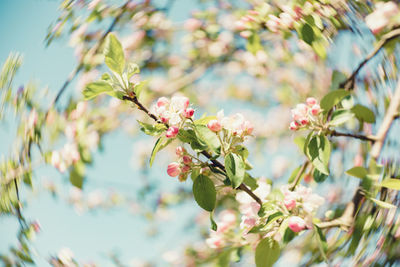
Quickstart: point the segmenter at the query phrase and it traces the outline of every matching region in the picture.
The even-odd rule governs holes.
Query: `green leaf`
[[[266,238],[259,242],[256,249],[255,256],[255,262],[257,267],[272,267],[275,262],[279,259],[280,253],[280,249],[279,245],[276,241],[271,238]]]
[[[135,73],[136,74],[140,73],[140,69],[139,66],[135,63],[128,63],[126,71],[128,76],[128,79],[132,77]]]
[[[386,209],[396,208],[396,206],[390,203],[379,200],[378,199],[370,198],[371,202],[372,201],[379,206]]]
[[[236,154],[230,153],[225,156],[225,164],[226,172],[228,177],[232,183],[233,188],[238,188],[243,181],[245,176],[245,165],[241,157]]]
[[[262,49],[261,40],[258,34],[254,32],[248,39],[247,46],[246,44],[246,49],[250,52],[254,54],[256,54],[256,52]]]
[[[330,142],[329,141],[327,137],[323,135],[314,135],[310,140],[306,148],[306,153],[305,153],[312,163],[316,169],[317,169],[322,173],[328,175],[329,175],[329,171],[328,167],[331,150]]]
[[[200,207],[201,207],[207,211],[213,211],[215,207],[216,201],[216,190],[214,184],[211,179],[204,175],[199,175],[195,180],[193,184],[193,192],[194,198]]]
[[[400,190],[400,180],[398,179],[394,179],[388,178],[390,179],[386,179],[382,181],[379,185],[379,186],[387,188],[396,190]]]
[[[315,35],[312,27],[307,23],[306,23],[302,26],[301,31],[301,39],[303,39],[307,44],[312,45],[313,42],[315,38]]]
[[[122,74],[125,67],[125,61],[124,52],[121,44],[115,36],[114,34],[110,33],[106,36],[104,51],[105,61],[106,65],[113,71],[121,75]]]
[[[244,178],[243,183],[245,184],[249,187],[250,187],[251,190],[255,190],[258,186],[257,184],[257,180],[255,179],[247,173],[246,172]]]
[[[368,175],[368,171],[364,167],[358,166],[356,166],[346,171],[346,175],[347,173],[348,175],[363,179],[364,178]]]
[[[314,227],[318,243],[319,251],[320,249],[321,254],[325,261],[327,261],[327,258],[326,253],[328,249],[328,246],[327,241],[324,235],[321,230],[318,226],[314,225]]]
[[[198,138],[199,139],[208,146],[208,150],[209,149],[216,154],[220,154],[220,142],[216,134],[210,130],[207,126],[201,125],[195,125],[195,131]]]
[[[69,177],[71,184],[78,188],[82,189],[83,185],[84,177],[84,164],[80,162],[76,163],[78,164],[73,165],[73,167],[70,172],[70,176]]]
[[[332,76],[332,78],[330,90],[335,90],[339,88],[340,84],[346,80],[347,79],[346,75],[339,71],[335,70],[334,69]]]
[[[162,142],[166,139],[162,136],[156,142],[153,148],[150,159],[150,167],[151,167],[154,161],[156,153],[158,152],[164,148],[170,143],[174,140],[172,139],[167,139],[166,142]]]
[[[85,100],[89,100],[99,95],[100,94],[107,93],[105,94],[113,95],[114,91],[112,86],[107,82],[103,81],[98,81],[87,84],[83,92],[84,98]]]
[[[350,92],[345,90],[339,89],[330,92],[322,98],[321,102],[320,103],[321,108],[323,109],[325,113],[329,112],[329,110],[330,110],[336,105],[345,97],[351,94],[350,93]]]
[[[314,170],[313,175],[314,179],[317,183],[321,183],[325,181],[327,179],[328,175],[326,175],[320,172],[319,170],[315,169]]]
[[[298,147],[301,152],[305,151],[304,150],[304,146],[306,141],[306,138],[302,136],[297,136],[299,137],[294,138],[293,142],[294,140],[294,142]]]
[[[141,127],[140,130],[144,132],[145,134],[153,136],[157,136],[164,132],[166,130],[166,126],[164,124],[160,124],[160,123],[154,125],[138,121]]]
[[[206,125],[209,121],[214,120],[218,119],[217,118],[216,116],[205,116],[199,119],[194,121],[194,124],[199,125]]]
[[[348,110],[342,109],[338,109],[340,110],[335,110],[332,114],[331,121],[330,119],[329,125],[334,126],[338,126],[348,121],[354,117],[354,113],[353,113]]]
[[[148,83],[147,81],[142,81],[140,82],[135,84],[134,87],[134,93],[135,93],[137,98],[140,99],[141,94],[143,90]]]
[[[360,121],[363,121],[369,123],[375,123],[376,119],[375,120],[375,115],[372,110],[362,105],[358,104],[351,109],[351,110]]]

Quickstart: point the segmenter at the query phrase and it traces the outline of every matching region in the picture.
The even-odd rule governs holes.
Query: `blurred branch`
[[[297,185],[298,185],[303,174],[307,168],[309,164],[309,160],[308,160],[304,162],[301,168],[297,174],[292,184],[290,185],[289,190],[292,191],[294,190]]]
[[[340,84],[339,88],[343,88],[346,90],[350,90],[354,89],[355,79],[359,72],[363,67],[368,62],[377,55],[380,50],[389,42],[394,39],[400,36],[400,28],[397,28],[385,34],[377,44],[374,49],[358,66],[353,72],[345,81]]]
[[[358,134],[344,133],[338,132],[334,130],[330,132],[329,135],[334,136],[338,136],[351,137],[353,138],[362,140],[367,141],[375,142],[377,139],[378,138],[372,135],[366,135],[368,136]]]

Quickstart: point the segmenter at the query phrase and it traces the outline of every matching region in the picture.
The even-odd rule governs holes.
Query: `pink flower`
[[[218,223],[218,232],[224,232],[230,228],[231,227],[235,225],[236,221],[236,215],[234,211],[232,210],[223,210],[219,215],[219,217],[221,221],[222,222]]]
[[[378,2],[376,5],[376,10],[367,16],[365,19],[366,24],[373,34],[377,34],[383,30],[390,22],[390,19],[397,14],[398,14],[399,10],[397,5],[392,1],[390,1],[385,3],[383,2]]]
[[[175,151],[177,156],[183,156],[186,151],[182,146],[178,146],[176,149],[176,151]]]
[[[188,165],[184,165],[181,170],[182,170],[182,173],[186,173],[190,171],[191,167]]]
[[[246,121],[248,120],[244,121],[242,125],[243,131],[244,132],[249,135],[253,132],[254,128],[252,124],[248,121]]]
[[[320,105],[316,104],[312,106],[311,111],[312,115],[316,116],[317,115],[318,115],[321,110]]]
[[[317,101],[314,97],[310,97],[306,99],[306,102],[309,107],[311,107],[315,105],[316,103],[317,105]]]
[[[218,120],[211,120],[207,125],[207,126],[211,131],[216,132],[220,131],[222,128],[222,126]]]
[[[187,97],[183,96],[174,96],[171,98],[171,102],[170,104],[173,110],[178,111],[182,111],[188,108],[189,104],[189,100]]]
[[[212,232],[209,238],[205,241],[206,243],[209,247],[214,249],[222,247],[224,242],[222,236],[216,233],[217,232]]]
[[[186,118],[190,118],[192,117],[194,113],[194,109],[192,108],[188,108],[183,111],[183,116]]]
[[[156,105],[158,106],[156,107],[161,107],[169,104],[169,100],[165,97],[162,97],[158,99]]]
[[[292,195],[289,195],[285,196],[284,200],[284,204],[287,209],[290,210],[294,209],[296,206],[296,201],[295,197],[292,196]]]
[[[305,229],[306,228],[306,224],[304,220],[301,218],[297,216],[293,216],[289,218],[288,223],[288,227],[294,232],[299,232]]]
[[[176,137],[179,131],[179,128],[175,126],[170,126],[167,131],[166,133],[166,137],[168,138],[172,138]]]
[[[191,164],[192,162],[192,160],[190,156],[185,155],[182,159],[183,159],[183,163],[187,165]]]
[[[167,172],[169,176],[174,177],[178,176],[181,173],[181,169],[179,163],[175,162],[173,162],[169,164],[167,168]]]

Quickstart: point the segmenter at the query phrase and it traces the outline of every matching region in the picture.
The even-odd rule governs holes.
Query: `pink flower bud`
[[[161,117],[161,121],[164,123],[168,123],[169,122],[169,118],[165,117]]]
[[[243,130],[246,134],[251,135],[252,131],[253,133],[254,128],[252,124],[248,121],[244,121],[243,126],[244,129]]]
[[[176,155],[181,157],[182,156],[183,156],[186,151],[182,146],[178,146],[176,149]]]
[[[164,106],[169,104],[169,100],[165,97],[162,97],[158,99],[156,104],[158,108],[159,107]]]
[[[301,218],[297,216],[293,216],[289,218],[288,223],[288,227],[294,232],[299,232],[305,229],[306,228],[306,224],[304,220]]]
[[[167,168],[167,172],[169,176],[174,177],[178,176],[181,173],[181,169],[179,163],[175,162],[173,162],[169,164]]]
[[[317,105],[317,100],[315,98],[311,97],[310,97],[306,99],[306,102],[309,107],[311,107],[315,105],[316,103]]]
[[[190,118],[192,117],[194,113],[194,109],[192,108],[188,108],[183,111],[183,116],[186,118]]]
[[[39,233],[41,229],[39,222],[35,221],[30,225],[32,226],[34,231],[37,233]]]
[[[176,137],[179,131],[179,128],[175,126],[170,126],[167,131],[166,133],[166,137],[168,138],[172,138]]]
[[[211,131],[216,132],[220,131],[222,128],[222,127],[219,121],[215,120],[211,120],[207,125],[207,126]]]
[[[290,125],[289,129],[293,131],[294,131],[298,130],[298,124],[297,126],[296,122],[292,121],[290,124]]]
[[[300,121],[301,125],[307,125],[309,122],[308,118],[304,117],[305,118],[301,118]]]
[[[317,115],[318,115],[321,110],[320,105],[316,104],[312,106],[311,111],[312,115],[316,116]]]
[[[188,165],[192,163],[192,160],[190,156],[185,155],[184,157],[183,155],[183,160],[184,164]]]
[[[296,202],[295,198],[294,198],[290,196],[285,196],[284,200],[284,204],[287,209],[290,210],[294,209],[296,206]]]
[[[182,172],[182,173],[186,173],[190,171],[191,167],[187,165],[185,165],[181,168]]]

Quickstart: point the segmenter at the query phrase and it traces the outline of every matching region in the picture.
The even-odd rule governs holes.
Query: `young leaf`
[[[128,79],[132,77],[135,73],[136,74],[140,73],[140,69],[138,65],[135,63],[128,63],[126,73],[127,71]]]
[[[113,89],[111,85],[107,82],[103,81],[98,81],[87,84],[83,92],[84,98],[85,100],[89,100],[99,95],[100,94],[106,93],[110,95],[113,95]]]
[[[316,135],[311,138],[306,148],[306,154],[316,169],[317,169],[322,173],[326,175],[329,175],[329,171],[328,167],[331,150],[330,145],[330,143],[327,137],[323,135]]]
[[[213,231],[217,231],[218,227],[214,219],[213,218],[213,212],[210,212],[210,216],[211,228]]]
[[[138,121],[141,127],[140,130],[144,132],[145,134],[153,136],[157,136],[164,132],[166,130],[166,126],[163,124],[156,124],[154,125]]]
[[[364,178],[368,175],[368,171],[364,167],[358,166],[356,166],[346,171],[346,175],[347,173],[348,175],[363,179]]]
[[[382,181],[379,185],[379,186],[387,188],[396,190],[400,190],[400,180],[398,179],[386,179]]]
[[[247,173],[246,172],[244,178],[243,183],[245,184],[249,187],[250,187],[251,190],[255,190],[258,186],[256,179],[255,179]]]
[[[216,201],[216,190],[214,184],[211,179],[204,175],[199,175],[195,180],[193,184],[193,192],[194,198],[200,207],[201,207],[207,211],[213,211],[215,207]]]
[[[170,143],[174,140],[173,139],[169,139],[165,142],[164,143],[162,142],[166,139],[162,136],[156,142],[153,148],[150,159],[150,168],[154,162],[155,156],[157,153],[158,152],[164,148]]]
[[[78,162],[78,163],[74,165],[70,172],[70,177],[69,177],[71,184],[78,188],[82,189],[83,185],[84,177],[84,167],[83,163]]]
[[[341,83],[347,79],[346,75],[339,71],[335,70],[334,70],[332,75],[331,84],[330,90],[334,90],[338,89]]]
[[[316,169],[314,169],[313,175],[314,179],[317,183],[321,183],[325,181],[327,178],[329,176],[322,173]]]
[[[208,146],[209,149],[216,154],[219,154],[220,152],[220,145],[221,145],[219,140],[215,133],[213,132],[207,127],[203,125],[198,125],[196,126],[195,127],[195,131],[198,138],[199,139]]]
[[[114,34],[110,33],[106,36],[104,51],[105,61],[106,65],[113,71],[119,74],[122,74],[125,67],[125,61],[124,52],[121,44],[115,36]]]
[[[259,243],[256,248],[255,257],[255,262],[257,267],[272,267],[273,265],[278,259],[280,255],[280,249],[279,245],[274,239],[270,238],[266,238],[259,242]]]
[[[307,44],[311,45],[315,38],[315,35],[312,27],[307,23],[305,23],[301,29],[301,39],[303,39]]]
[[[358,104],[357,103],[351,110],[359,120],[369,123],[375,123],[375,114],[368,108],[362,105]]]
[[[323,109],[325,113],[330,112],[328,111],[342,100],[342,99],[350,94],[350,92],[345,90],[339,89],[330,92],[322,98],[321,102],[320,103],[321,108]]]
[[[340,109],[341,110],[336,110],[332,113],[332,117],[330,123],[329,121],[329,125],[334,126],[338,126],[346,122],[354,117],[354,113],[353,113],[348,110]]]
[[[230,153],[225,156],[225,164],[226,172],[228,177],[232,183],[233,188],[237,188],[243,182],[245,175],[245,165],[241,157],[235,154],[231,153]]]

